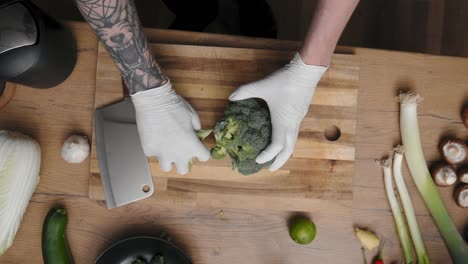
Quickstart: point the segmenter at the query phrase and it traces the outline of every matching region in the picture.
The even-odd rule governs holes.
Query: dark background
[[[426,53],[468,57],[468,0],[361,0],[341,38],[339,44],[344,45],[394,50],[411,51]],[[314,10],[316,0],[267,0],[271,7],[277,23],[278,39],[302,40]],[[136,0],[136,5],[144,27],[167,28],[175,17],[160,0]],[[58,19],[82,20],[73,0],[31,0]],[[208,26],[205,31],[220,33],[230,33],[225,27],[233,13],[231,7],[236,0],[220,0],[220,14],[215,21]]]

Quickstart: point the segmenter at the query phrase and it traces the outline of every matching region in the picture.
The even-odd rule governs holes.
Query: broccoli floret
[[[166,263],[164,257],[160,254],[156,255],[151,261],[150,264],[164,264]]]
[[[227,152],[225,148],[223,147],[217,146],[211,149],[211,156],[215,159],[220,160],[224,158],[226,156]]]
[[[272,162],[267,163],[266,165],[264,164],[259,164],[255,162],[255,159],[245,159],[247,160],[237,162],[237,168],[239,172],[240,173],[244,175],[249,175],[255,173],[259,171],[265,167],[269,165],[271,165]]]
[[[271,142],[272,127],[271,123],[269,110],[266,104],[258,99],[247,99],[230,103],[224,113],[224,118],[216,124],[214,131],[217,146],[210,151],[214,159],[222,159],[227,154],[231,157],[233,170],[237,168],[239,172],[245,175],[253,174],[270,165],[272,161],[265,164],[256,164],[255,159]]]
[[[201,130],[197,130],[196,133],[197,137],[202,141],[206,139],[213,131],[212,129],[199,129]]]
[[[167,263],[165,261],[164,255],[163,257],[161,254],[156,254],[151,260],[150,262],[146,262],[144,259],[140,258],[138,258],[131,263],[133,264],[163,264]]]

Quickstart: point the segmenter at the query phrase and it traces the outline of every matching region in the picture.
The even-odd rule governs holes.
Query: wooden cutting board
[[[292,157],[280,171],[272,172],[264,170],[254,175],[244,176],[232,170],[229,158],[221,161],[211,160],[205,163],[195,162],[190,173],[184,176],[177,175],[174,169],[168,173],[160,172],[156,159],[150,158],[150,165],[156,190],[155,197],[160,202],[203,205],[275,209],[280,210],[309,210],[318,206],[327,206],[326,202],[350,205],[352,197],[352,180],[354,169],[355,136],[359,70],[357,57],[353,55],[334,54],[331,66],[318,84],[311,107],[302,124],[295,151]],[[222,116],[229,94],[238,86],[264,77],[288,62],[294,56],[294,51],[286,51],[180,45],[152,44],[152,50],[164,72],[172,81],[174,89],[181,95],[185,97],[199,113],[203,128],[211,128]],[[104,48],[100,45],[98,52],[95,104],[96,108],[116,102],[123,98],[123,84],[118,70]],[[90,171],[89,198],[103,201],[104,197],[100,176],[95,144],[93,139]],[[214,146],[214,140],[211,136],[206,142],[209,147]],[[327,137],[333,139],[339,136],[337,140],[331,141]]]

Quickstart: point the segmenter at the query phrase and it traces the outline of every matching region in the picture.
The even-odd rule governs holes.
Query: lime
[[[303,217],[299,217],[295,219],[294,219],[289,229],[289,233],[291,237],[296,243],[306,245],[304,244],[308,244],[315,238],[316,234],[316,227],[314,223],[310,220],[307,218]]]

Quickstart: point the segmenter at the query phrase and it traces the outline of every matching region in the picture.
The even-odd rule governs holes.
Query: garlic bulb
[[[89,156],[90,148],[87,137],[78,135],[72,135],[67,138],[64,143],[62,149],[61,153],[62,157],[66,162],[71,163],[81,163]]]
[[[11,246],[13,242],[30,199],[39,181],[39,176],[41,157],[40,146],[34,139],[19,133],[0,130],[0,228],[0,256]]]

